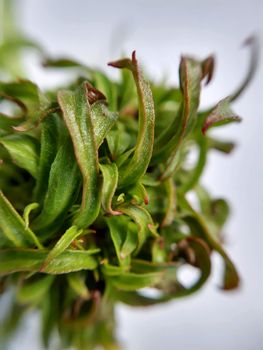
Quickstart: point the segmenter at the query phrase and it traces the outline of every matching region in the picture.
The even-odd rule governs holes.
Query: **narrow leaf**
[[[24,284],[19,289],[16,296],[18,303],[22,304],[33,303],[38,303],[42,301],[46,296],[46,293],[48,293],[50,287],[54,280],[54,276],[43,276],[38,279],[38,280],[33,282],[29,282],[26,280],[24,280]]]
[[[73,142],[75,154],[83,179],[83,184],[82,201],[80,210],[75,218],[74,222],[78,227],[83,228],[91,224],[96,218],[99,212],[100,204],[100,188],[99,177],[98,154],[94,133],[94,127],[92,122],[90,106],[86,97],[87,90],[85,83],[75,92],[67,91],[59,91],[58,96],[58,100],[63,112],[63,116]]]
[[[105,138],[112,127],[116,122],[118,117],[118,113],[110,112],[104,101],[97,101],[91,105],[91,118],[93,126],[94,131],[94,135],[97,147],[98,148],[102,143],[104,139]]]
[[[26,228],[26,224],[21,217],[16,211],[8,200],[0,190],[0,236],[2,235],[9,240],[12,246],[18,247],[35,246],[41,249],[42,247],[38,239],[35,235],[30,228]]]
[[[49,253],[47,250],[19,249],[10,249],[6,250],[0,250],[0,275],[4,275],[17,272],[38,272],[46,259]],[[43,272],[53,275],[59,274],[63,274],[75,271],[86,270],[94,270],[98,264],[96,257],[94,257],[94,251],[90,251],[66,250],[60,255],[50,262],[50,263]],[[97,253],[96,249],[95,253]]]
[[[134,291],[142,288],[154,286],[156,284],[162,279],[162,273],[152,273],[142,274],[128,273],[124,273],[117,276],[111,277],[110,281],[108,282],[116,288],[125,291]]]
[[[53,248],[49,253],[41,269],[43,271],[49,264],[49,263],[66,250],[75,239],[80,236],[83,232],[83,229],[79,230],[76,226],[72,226],[64,233]]]
[[[240,122],[241,118],[238,116],[231,110],[230,105],[230,97],[227,97],[219,102],[217,105],[207,117],[202,128],[202,133],[203,131],[204,135],[209,128],[227,124],[233,122]]]
[[[80,272],[74,272],[76,273],[71,273],[67,275],[67,278],[69,285],[76,294],[78,296],[86,300],[90,298],[90,294],[88,289],[85,283],[85,275],[84,275]]]
[[[11,156],[14,162],[20,167],[28,171],[32,176],[36,178],[38,174],[39,152],[39,146],[38,141],[34,138],[28,135],[22,134],[14,134],[6,136],[0,138],[0,143],[7,149]]]
[[[39,205],[38,203],[32,203],[28,205],[27,205],[24,210],[23,216],[25,223],[25,228],[28,229],[29,225],[29,218],[31,211],[36,209],[40,206]]]
[[[145,174],[151,158],[153,148],[154,136],[154,125],[155,119],[154,104],[151,89],[149,83],[145,81],[138,66],[135,50],[132,55],[132,60],[126,59],[109,63],[109,65],[119,68],[126,68],[131,70],[136,84],[139,106],[139,128],[134,153],[128,164],[120,170],[119,185],[124,186],[130,185],[136,182]]]
[[[116,190],[118,182],[118,169],[115,163],[110,163],[112,164],[100,164],[100,169],[102,173],[103,177],[102,194],[102,206],[106,213],[112,215],[120,215],[121,213],[112,209],[112,200]]]
[[[184,197],[180,196],[180,204],[185,210],[189,212],[189,215],[184,218],[184,219],[192,229],[195,234],[199,236],[207,242],[209,246],[220,254],[224,261],[225,269],[224,271],[223,286],[222,288],[227,290],[236,288],[239,284],[239,278],[238,273],[233,263],[221,245],[218,241],[209,231],[204,219],[201,215],[194,211],[194,210]]]
[[[135,205],[125,205],[118,207],[118,210],[123,213],[131,217],[138,226],[138,243],[136,252],[140,252],[139,251],[144,243],[146,241],[147,237],[152,235],[156,237],[158,237],[158,232],[157,234],[156,228],[151,217],[151,216],[147,210],[142,207]]]
[[[50,169],[53,162],[56,156],[59,146],[61,143],[60,141],[62,132],[65,127],[63,127],[62,122],[58,115],[53,114],[46,117],[41,123],[41,147],[40,152],[39,167],[38,176],[36,180],[36,186],[34,192],[34,194],[36,201],[42,204],[45,196],[48,185],[48,181]]]
[[[50,236],[56,230],[61,226],[61,219],[64,218],[67,213],[78,193],[80,182],[80,175],[75,158],[71,142],[68,137],[60,147],[51,168],[48,183],[48,187],[43,206],[43,208],[39,216],[33,221],[32,226],[34,230],[40,233],[43,240]]]

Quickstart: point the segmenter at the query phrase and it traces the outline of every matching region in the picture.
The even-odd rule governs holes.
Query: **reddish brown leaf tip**
[[[149,204],[149,198],[150,197],[146,196],[144,198],[144,204],[147,205]]]
[[[85,84],[86,96],[90,104],[92,104],[99,100],[106,100],[106,98],[104,94],[100,91],[87,82]]]
[[[135,49],[132,53],[132,61],[135,65],[137,62],[136,55],[136,51]]]
[[[202,79],[206,78],[205,85],[209,84],[213,77],[215,64],[215,58],[213,55],[209,55],[202,63]]]
[[[134,70],[137,65],[136,52],[135,49],[132,53],[132,59],[126,58],[115,61],[109,62],[108,65],[117,68],[126,68],[132,70],[130,71],[134,71]]]

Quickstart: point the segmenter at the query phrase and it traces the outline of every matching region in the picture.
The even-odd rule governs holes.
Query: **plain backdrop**
[[[33,38],[41,42],[50,56],[57,57],[64,55],[79,59],[88,65],[100,67],[110,74],[112,70],[105,65],[109,60],[116,59],[124,52],[128,54],[136,48],[138,57],[151,77],[156,80],[165,77],[172,83],[178,83],[178,63],[182,53],[193,54],[203,59],[207,54],[214,53],[217,59],[215,79],[205,90],[202,96],[202,106],[208,105],[228,95],[241,81],[246,71],[249,57],[247,50],[241,47],[243,40],[253,33],[257,34],[262,45],[263,15],[263,4],[261,0],[239,1],[223,0],[219,1],[199,0],[166,1],[162,0],[133,1],[38,0],[21,0],[19,14],[23,29]],[[263,247],[263,164],[262,160],[263,142],[263,122],[262,65],[260,65],[255,79],[240,99],[234,105],[234,110],[244,118],[242,124],[226,126],[214,133],[223,137],[236,140],[238,145],[234,153],[228,157],[220,155],[215,152],[210,155],[206,171],[202,180],[214,195],[229,198],[232,208],[232,216],[225,229],[227,236],[227,249],[239,269],[242,279],[241,288],[235,292],[222,292],[219,288],[221,266],[219,261],[215,258],[215,270],[209,282],[201,292],[189,298],[176,301],[150,309],[133,309],[123,306],[118,307],[118,334],[126,350],[259,350],[263,349],[263,274]],[[36,317],[32,317],[25,325],[12,345],[11,350],[31,349],[35,350],[39,349],[33,334],[38,332]],[[29,67],[33,78],[43,87],[48,86],[62,76],[39,72],[35,65]]]

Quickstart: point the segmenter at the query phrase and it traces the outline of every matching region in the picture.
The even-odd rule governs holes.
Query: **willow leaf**
[[[246,75],[243,81],[237,89],[231,94],[230,98],[231,102],[235,101],[244,91],[250,83],[252,80],[254,76],[258,66],[259,60],[259,54],[260,48],[258,39],[254,36],[250,36],[252,37],[247,38],[244,43],[244,46],[248,46],[250,49],[250,58],[249,67]]]
[[[48,185],[48,181],[50,169],[53,162],[56,156],[58,149],[60,143],[61,135],[65,129],[58,115],[52,114],[44,119],[41,124],[41,145],[39,163],[39,167],[38,176],[36,180],[36,188],[35,186],[34,194],[36,201],[42,204],[45,196]]]
[[[162,227],[171,225],[175,217],[176,213],[176,191],[174,182],[172,178],[168,178],[164,183],[167,195],[167,203],[165,215],[162,221],[161,225]]]
[[[12,134],[14,131],[13,127],[14,127],[20,124],[21,123],[21,119],[20,117],[16,118],[5,115],[1,113],[0,114],[0,137],[3,136],[10,134]]]
[[[109,283],[117,289],[125,291],[132,291],[147,287],[153,286],[159,282],[162,278],[162,273],[152,273],[142,274],[128,273],[124,273],[117,276],[112,276],[110,280],[109,279]]]
[[[4,275],[16,272],[38,272],[42,266],[50,251],[45,250],[21,249],[7,249],[5,250],[0,250],[0,275]],[[53,275],[59,274],[63,274],[75,271],[86,270],[93,270],[97,267],[98,263],[93,251],[67,250],[50,262],[43,272]]]
[[[22,287],[20,287],[17,293],[16,297],[18,302],[22,304],[26,304],[28,303],[33,304],[41,302],[46,296],[46,293],[48,293],[50,287],[54,280],[54,276],[49,275],[47,276],[42,276],[36,281],[32,282],[25,280],[24,281]]]
[[[41,249],[42,247],[38,239],[35,235],[30,228],[26,228],[26,224],[21,217],[16,211],[8,200],[0,190],[0,237],[2,235],[10,241],[11,245],[17,247],[35,246]]]
[[[196,144],[198,148],[198,157],[196,162],[193,168],[186,174],[182,180],[182,183],[178,191],[182,193],[186,193],[187,192],[195,186],[198,182],[206,164],[207,156],[207,150],[208,146],[207,142],[207,138],[199,131],[197,134],[196,140]]]
[[[86,96],[87,92],[87,88],[85,82],[79,89],[74,92],[68,91],[58,91],[58,100],[63,112],[63,116],[73,142],[75,154],[83,179],[83,187],[81,208],[80,209],[74,220],[74,224],[81,228],[87,227],[89,225],[95,220],[99,212],[100,204],[100,191],[98,157],[98,153],[94,133],[94,128],[92,122],[90,106]]]
[[[23,218],[25,222],[25,227],[28,228],[29,226],[29,218],[31,211],[32,211],[38,208],[39,206],[39,204],[37,203],[31,203],[25,207],[23,214]]]
[[[234,122],[240,122],[241,118],[235,114],[232,110],[230,106],[230,97],[227,97],[219,102],[217,105],[207,117],[205,121],[203,126],[202,131],[205,134],[207,130],[213,127],[219,126]]]
[[[44,270],[50,263],[53,260],[67,249],[73,241],[83,233],[83,229],[79,230],[76,226],[72,226],[65,232],[57,242],[56,244],[49,253],[41,269]]]
[[[7,149],[11,156],[14,162],[20,167],[28,171],[33,177],[37,178],[38,173],[39,153],[39,145],[38,140],[28,135],[22,134],[14,134],[6,136],[0,138],[0,143]]]
[[[101,199],[103,208],[107,214],[116,215],[120,215],[121,213],[112,209],[112,200],[116,190],[118,182],[118,169],[115,163],[110,163],[112,164],[99,164],[103,177],[102,194]]]
[[[69,285],[76,294],[78,296],[79,296],[85,300],[90,298],[90,293],[85,283],[85,275],[84,275],[80,272],[74,272],[76,273],[71,273],[67,275],[67,280]]]
[[[110,110],[116,110],[117,108],[117,88],[116,84],[109,79],[106,75],[99,71],[93,73],[93,77],[95,84],[96,88],[102,92],[107,98]]]
[[[106,137],[108,146],[111,153],[111,159],[115,160],[128,149],[131,144],[131,138],[130,134],[126,132],[121,128],[117,129],[119,130],[110,130],[107,135]]]
[[[61,224],[61,219],[65,217],[75,198],[78,193],[79,188],[80,176],[79,170],[75,160],[73,149],[69,138],[68,137],[60,147],[51,168],[48,183],[48,187],[43,206],[43,208],[39,216],[33,221],[32,226],[36,232],[40,232],[43,240],[50,236]]]
[[[235,288],[239,285],[239,278],[238,273],[233,263],[223,248],[220,243],[209,231],[205,221],[201,215],[194,211],[194,210],[184,197],[180,196],[180,206],[184,208],[184,209],[190,213],[184,219],[187,223],[192,229],[194,234],[199,236],[207,242],[209,246],[220,254],[224,261],[225,268],[224,270],[223,289],[227,290]]]
[[[120,217],[113,216],[107,217],[106,222],[109,228],[110,234],[115,250],[118,260],[120,265],[124,265],[127,264],[127,259],[121,254],[121,250],[125,241],[127,234],[129,219],[124,215]],[[136,246],[137,244],[137,236],[136,238]]]
[[[155,119],[154,104],[151,89],[149,83],[145,81],[138,66],[135,50],[132,55],[132,60],[129,59],[125,59],[109,63],[109,65],[119,68],[128,68],[132,73],[136,84],[139,106],[139,126],[136,144],[134,153],[128,164],[120,170],[119,185],[124,186],[130,185],[136,182],[145,174],[151,158],[153,148],[154,136],[154,127]]]
[[[112,127],[116,122],[118,117],[118,113],[110,112],[104,101],[97,101],[91,105],[91,116],[95,139],[96,143],[98,149],[100,145],[101,145],[104,139],[105,138]]]
[[[137,225],[136,225],[131,222],[128,225],[127,230],[127,234],[124,242],[121,248],[120,255],[122,259],[125,259],[129,257],[136,249],[138,242],[137,234],[138,230]]]
[[[165,164],[165,168],[162,177],[163,180],[169,177],[173,174],[177,164],[176,159],[178,149],[186,135],[192,130],[195,125],[197,117],[197,111],[199,104],[201,85],[201,81],[203,77],[202,63],[190,58],[182,57],[179,70],[180,78],[180,86],[182,93],[183,97],[182,108],[181,106],[180,116],[178,120],[178,126],[173,137],[167,144],[165,147],[165,153],[168,158],[167,162]]]
[[[149,201],[149,198],[146,190],[143,184],[139,182],[132,187],[128,191],[128,193],[132,196],[133,200],[131,201],[135,202],[134,204],[142,205],[143,204],[148,205]]]
[[[131,205],[125,205],[118,207],[118,210],[123,213],[131,217],[138,226],[138,243],[136,251],[138,253],[145,241],[146,241],[147,237],[152,235],[156,237],[158,237],[158,232],[157,234],[156,228],[151,217],[151,216],[147,210],[142,207],[135,205],[129,204]]]

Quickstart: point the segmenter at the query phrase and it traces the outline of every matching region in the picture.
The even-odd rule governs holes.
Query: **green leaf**
[[[67,275],[67,280],[70,286],[77,296],[79,296],[84,299],[86,300],[90,298],[90,293],[85,283],[85,278],[87,277],[80,272],[74,272]]]
[[[220,152],[227,154],[231,153],[235,147],[235,143],[234,143],[230,141],[225,141],[219,140],[215,138],[207,137],[208,146],[210,149],[214,149]]]
[[[121,213],[112,209],[112,200],[116,190],[118,182],[118,169],[115,163],[110,163],[112,164],[99,164],[103,177],[102,194],[101,199],[103,208],[107,214],[114,215],[120,215]]]
[[[179,70],[180,78],[180,86],[183,98],[181,108],[179,114],[179,118],[176,119],[175,131],[173,136],[166,144],[164,149],[157,150],[156,155],[159,153],[160,158],[164,153],[167,160],[164,167],[164,171],[161,177],[164,180],[171,176],[175,171],[177,164],[177,155],[179,147],[184,139],[194,127],[197,119],[197,111],[199,104],[201,85],[201,81],[203,78],[202,63],[191,58],[186,57],[182,57]]]
[[[22,121],[20,117],[16,118],[5,115],[1,113],[0,114],[0,137],[3,136],[10,134],[12,134],[14,131],[13,127],[14,127],[18,126],[21,122]]]
[[[14,134],[6,136],[0,138],[0,143],[7,149],[11,156],[14,162],[20,167],[26,170],[36,179],[38,174],[39,152],[39,144],[37,140],[33,137],[28,135],[22,134]]]
[[[132,187],[132,188],[128,190],[128,192],[132,197],[133,198],[132,202],[135,204],[141,205],[143,204],[148,205],[149,201],[149,198],[146,190],[143,184],[139,182]]]
[[[193,254],[195,266],[199,268],[201,272],[200,276],[197,281],[193,283],[190,287],[184,287],[176,278],[176,272],[178,268],[175,263],[154,263],[137,260],[132,260],[133,268],[138,271],[147,271],[151,274],[158,274],[161,278],[157,282],[158,292],[160,288],[161,293],[155,297],[145,296],[136,292],[136,288],[128,290],[129,287],[119,288],[119,290],[114,290],[115,299],[132,306],[147,306],[154,305],[166,302],[170,300],[188,296],[198,291],[205,283],[209,277],[211,272],[211,265],[209,253],[209,249],[204,241],[198,238],[189,237],[182,243],[182,249],[191,249]],[[168,283],[168,291],[162,290],[162,283]],[[145,287],[151,286],[151,284],[147,285],[145,283]],[[145,277],[148,274],[144,273]]]
[[[106,136],[108,146],[111,153],[111,157],[114,161],[115,160],[127,150],[131,144],[131,136],[126,132],[122,129],[120,128],[117,130],[110,130],[107,135],[107,138]]]
[[[153,236],[158,237],[158,235],[157,231],[150,214],[149,213],[145,208],[135,205],[123,205],[119,207],[118,208],[119,211],[127,215],[132,218],[137,225],[138,227],[138,243],[136,251],[138,253],[142,246],[145,242],[148,236]]]
[[[73,204],[79,189],[80,181],[80,175],[75,158],[71,142],[68,137],[60,147],[51,168],[48,183],[48,187],[43,206],[43,208],[39,216],[33,221],[32,225],[33,229],[41,234],[41,239],[44,240],[53,234],[54,230],[57,231],[63,221],[61,221],[67,214],[69,209]]]
[[[158,272],[159,273],[134,274],[136,273],[124,273],[117,276],[112,276],[109,281],[109,283],[117,289],[119,289],[125,291],[132,291],[147,287],[149,287],[153,286],[159,282],[162,278],[162,273]]]
[[[23,113],[27,118],[27,121],[14,129],[18,130],[25,130],[39,119],[44,110],[48,108],[50,103],[46,96],[38,89],[37,85],[30,81],[22,79],[16,82],[12,82],[8,83],[0,82],[0,99],[6,99],[15,102],[21,109]]]
[[[227,97],[219,102],[217,105],[207,117],[202,128],[202,133],[203,131],[204,135],[209,128],[223,125],[234,122],[240,122],[241,118],[234,113],[230,107],[230,97]]]
[[[137,246],[138,242],[137,234],[138,230],[137,226],[131,222],[128,225],[127,229],[127,233],[126,238],[121,248],[120,255],[120,256],[123,260],[129,257],[135,250]]]
[[[108,108],[103,101],[97,101],[91,105],[91,117],[94,133],[96,143],[98,149],[112,127],[116,122],[118,117],[118,113],[110,112]]]
[[[29,226],[29,218],[31,211],[36,209],[40,206],[39,205],[38,203],[32,203],[28,205],[27,205],[24,210],[23,216],[25,223],[25,228],[27,229]]]
[[[7,249],[5,250],[0,250],[0,275],[4,275],[17,272],[38,272],[42,266],[50,251],[46,250],[20,249]],[[53,275],[60,274],[83,270],[94,270],[98,264],[96,257],[92,256],[98,251],[88,250],[84,251],[72,250],[67,250],[50,262],[43,272]]]
[[[151,89],[149,83],[145,81],[136,61],[135,50],[132,55],[132,60],[128,59],[125,59],[109,63],[109,65],[119,68],[126,68],[131,70],[136,84],[139,107],[139,128],[134,153],[131,159],[126,166],[120,169],[119,180],[119,185],[123,187],[129,185],[136,183],[145,173],[149,164],[151,158],[154,139],[154,127],[155,119],[154,104]]]
[[[117,266],[111,265],[107,263],[106,263],[102,265],[101,268],[102,273],[107,277],[112,277],[121,275],[127,271],[127,266],[123,265],[124,266]]]
[[[94,79],[96,88],[102,92],[107,98],[110,110],[116,110],[117,108],[117,88],[116,83],[115,83],[109,79],[106,75],[99,71],[92,73],[93,79]]]
[[[207,139],[200,131],[197,133],[196,140],[196,145],[198,149],[198,157],[196,162],[194,166],[190,171],[185,174],[182,180],[182,183],[178,190],[181,193],[185,193],[192,189],[198,182],[204,170],[206,164],[207,158],[207,150],[208,148]]]
[[[0,237],[3,236],[9,240],[12,246],[19,247],[25,247],[31,245],[38,247],[41,250],[42,246],[37,238],[30,228],[26,228],[26,224],[21,217],[15,210],[11,204],[0,190],[0,219],[1,217],[0,226]]]
[[[174,182],[172,178],[168,178],[164,183],[167,195],[167,202],[165,215],[162,221],[161,226],[163,227],[171,225],[175,217],[176,213],[176,190]]]
[[[51,166],[56,156],[58,149],[61,144],[61,139],[64,135],[66,129],[63,125],[61,119],[56,114],[52,114],[47,116],[41,123],[41,143],[38,176],[36,180],[36,186],[34,190],[34,194],[36,201],[42,204],[45,196],[48,185],[48,180]]]
[[[194,234],[199,236],[207,242],[209,246],[220,254],[224,261],[224,265],[225,271],[224,269],[223,289],[227,290],[236,288],[239,284],[239,278],[238,273],[233,263],[223,248],[220,243],[209,231],[205,221],[202,216],[195,211],[187,201],[187,200],[180,195],[180,205],[185,211],[189,213],[184,219],[191,228]]]
[[[98,155],[97,146],[94,133],[94,127],[92,122],[90,105],[86,97],[87,90],[85,83],[75,92],[67,91],[58,91],[58,100],[63,112],[63,116],[68,129],[71,136],[74,147],[75,155],[83,177],[83,183],[82,202],[80,210],[74,220],[74,224],[81,228],[87,227],[95,220],[98,215],[100,207],[100,189],[99,176]]]
[[[120,265],[124,265],[127,264],[127,259],[121,254],[121,250],[126,239],[127,233],[128,228],[129,218],[124,215],[120,217],[112,216],[106,218],[106,222],[108,226],[110,231],[110,235],[115,249],[118,260]],[[136,237],[136,247],[137,245],[137,235]]]
[[[50,287],[54,280],[54,276],[44,276],[42,277],[41,277],[37,280],[33,282],[29,282],[26,280],[24,280],[22,287],[19,288],[17,293],[16,296],[18,303],[23,304],[35,304],[41,302],[48,292]]]
[[[78,230],[77,226],[72,226],[63,234],[49,253],[43,264],[42,268],[41,266],[41,271],[42,271],[46,270],[47,266],[57,257],[63,253],[71,244],[71,243],[81,235],[83,234],[83,230],[82,229]],[[101,249],[97,249],[93,250],[93,253],[101,251],[99,250]]]

